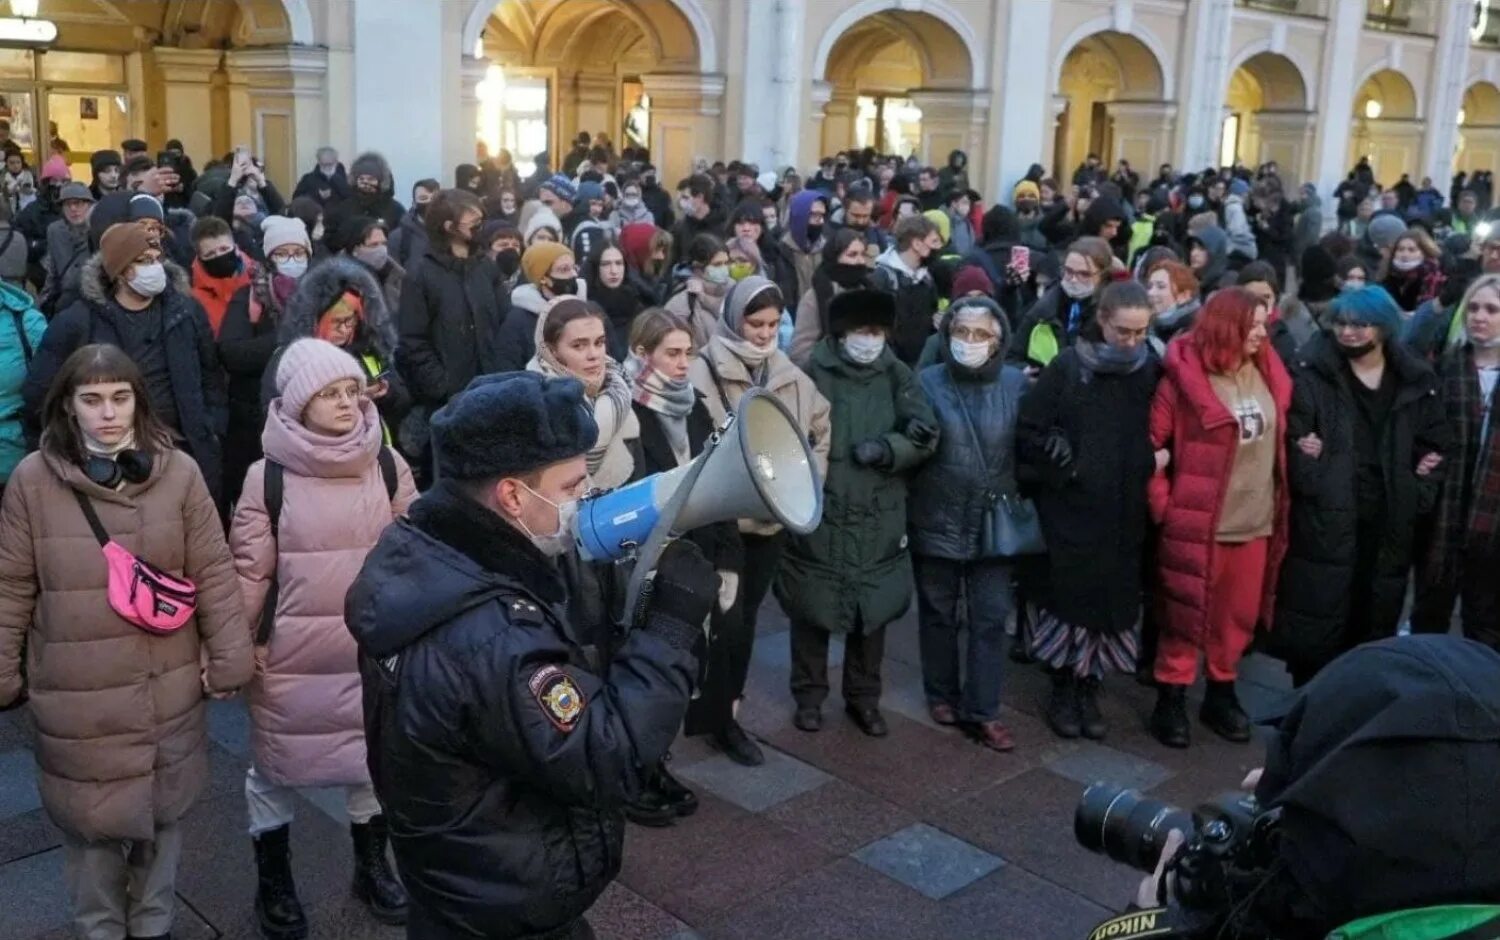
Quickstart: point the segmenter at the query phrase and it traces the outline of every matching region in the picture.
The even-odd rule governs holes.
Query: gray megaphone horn
[[[627,618],[633,616],[642,586],[666,545],[675,538],[709,523],[740,519],[777,523],[796,534],[809,534],[820,524],[823,505],[822,483],[809,444],[785,406],[769,392],[751,388],[707,442],[702,453],[690,463],[581,502],[572,529],[579,556],[587,562],[613,561],[634,557],[635,568],[630,579],[625,610]]]

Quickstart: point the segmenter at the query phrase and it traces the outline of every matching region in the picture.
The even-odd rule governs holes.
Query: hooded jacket
[[[870,279],[871,286],[893,295],[896,300],[896,319],[889,340],[898,358],[904,363],[911,365],[916,363],[928,338],[935,329],[934,319],[939,309],[939,295],[928,268],[910,268],[894,245],[876,259],[876,268]]]
[[[204,682],[214,693],[237,689],[250,679],[253,668],[250,640],[217,510],[198,468],[188,456],[172,449],[156,457],[148,479],[112,491],[90,481],[78,465],[60,463],[40,452],[26,456],[10,478],[0,518],[0,707],[12,704],[26,690],[37,732],[36,749],[40,795],[49,820],[77,841],[154,840],[158,828],[181,820],[209,782]],[[173,634],[153,636],[117,616],[108,603],[105,559],[72,493],[85,493],[112,540],[166,572],[193,581],[199,594],[195,614]]]
[[[367,152],[359,155],[350,166],[348,176],[350,183],[351,194],[343,208],[357,214],[379,219],[385,223],[387,231],[395,232],[407,211],[394,196],[394,182],[389,165],[383,156],[375,152]],[[380,181],[377,192],[370,194],[362,192],[353,183],[360,175],[371,175]]]
[[[409,268],[428,251],[429,239],[424,220],[418,210],[414,208],[403,215],[400,223],[395,229],[389,230],[388,249],[390,256],[404,268]]]
[[[827,475],[823,479],[824,509],[820,525],[810,535],[790,536],[775,584],[776,597],[791,619],[828,633],[874,632],[901,616],[908,609],[914,589],[907,534],[907,476],[931,456],[937,441],[919,444],[906,433],[913,420],[935,427],[934,414],[911,370],[887,346],[873,363],[859,366],[841,355],[838,338],[829,335],[815,346],[808,375],[829,404],[830,434]],[[890,451],[890,464],[884,467],[862,466],[853,460],[854,447],[867,440],[881,440]]]
[[[155,302],[161,306],[162,340],[171,391],[185,448],[197,462],[211,493],[219,495],[222,475],[220,439],[227,429],[228,411],[227,388],[207,318],[190,293],[186,272],[170,262],[165,262],[169,284]],[[111,343],[129,352],[134,343],[125,341],[130,332],[123,328],[123,318],[133,315],[116,302],[100,255],[95,255],[82,266],[80,286],[82,297],[52,320],[36,352],[23,393],[31,426],[38,432],[41,410],[48,389],[66,359],[79,348],[90,343]]]
[[[1207,629],[1215,585],[1210,578],[1217,544],[1215,535],[1231,478],[1231,469],[1238,444],[1239,423],[1214,392],[1200,352],[1190,337],[1175,341],[1167,347],[1164,377],[1157,387],[1150,415],[1150,440],[1152,449],[1169,448],[1173,457],[1167,470],[1154,473],[1148,489],[1152,516],[1160,527],[1158,570],[1160,589],[1157,596],[1162,629],[1201,647]],[[1286,419],[1292,396],[1292,382],[1279,356],[1269,351],[1256,363],[1275,404],[1276,445],[1273,526],[1269,542],[1258,625],[1269,630],[1276,604],[1278,575],[1287,550],[1290,494],[1288,485]]]
[[[1206,301],[1209,295],[1219,288],[1219,283],[1227,269],[1229,246],[1228,237],[1224,231],[1216,226],[1208,226],[1186,240],[1185,247],[1189,252],[1195,243],[1204,248],[1209,257],[1207,265],[1201,270],[1193,270],[1200,283],[1200,298]]]
[[[398,338],[394,312],[385,303],[385,295],[374,275],[365,265],[351,258],[335,256],[308,270],[275,326],[275,346],[261,379],[260,394],[263,410],[276,396],[275,377],[280,358],[286,347],[298,339],[317,336],[318,324],[323,314],[347,290],[355,290],[362,299],[363,311],[353,338],[345,350],[361,363],[368,381],[384,374],[388,385],[388,393],[375,403],[386,428],[396,428],[411,406],[411,395],[404,381],[394,368]]]
[[[988,493],[1015,494],[1015,433],[1019,404],[1030,383],[1021,369],[1004,363],[1010,328],[1003,313],[990,301],[982,304],[991,307],[1000,328],[999,348],[986,364],[975,370],[952,361],[949,351],[953,315],[945,315],[940,332],[939,362],[918,373],[919,386],[933,410],[939,433],[935,453],[913,476],[907,497],[913,554],[965,562],[981,558],[983,520],[990,507]]]
[[[461,259],[434,245],[409,269],[403,285],[399,315],[400,342],[396,361],[415,399],[424,405],[439,406],[477,375],[506,369],[496,347],[498,334],[510,311],[510,299],[499,268],[483,253]]]
[[[316,165],[301,177],[292,194],[292,198],[307,197],[313,199],[326,208],[347,201],[354,195],[344,166],[342,162],[336,165],[334,172],[331,176],[325,176]]]
[[[26,438],[22,419],[24,408],[22,390],[34,352],[40,345],[47,327],[46,320],[34,304],[29,293],[8,283],[0,283],[0,487],[27,453]]]
[[[1258,246],[1255,235],[1250,226],[1243,197],[1236,195],[1227,195],[1224,204],[1224,220],[1228,243],[1228,254],[1253,261],[1258,257]]]
[[[620,870],[625,825],[620,807],[640,792],[645,774],[663,758],[683,718],[698,665],[686,648],[697,628],[647,626],[626,633],[604,677],[593,672],[581,644],[584,630],[565,615],[567,594],[557,568],[521,532],[462,494],[451,482],[441,481],[383,534],[347,595],[346,620],[359,648],[369,765],[403,881],[417,906],[448,936],[508,940],[549,934],[574,922],[591,906]]]
[[[786,230],[779,244],[782,253],[795,269],[797,277],[797,289],[794,297],[799,298],[812,287],[812,278],[820,259],[825,236],[821,231],[816,239],[811,238],[808,231],[811,208],[814,203],[821,202],[827,207],[831,204],[827,194],[814,190],[805,190],[792,196],[789,206]],[[793,301],[789,298],[784,298],[789,304]]]
[[[396,452],[397,486],[394,498],[389,495],[377,459],[383,443],[379,418],[372,403],[364,402],[360,428],[341,438],[326,438],[281,412],[277,402],[271,406],[262,441],[266,457],[284,467],[282,506],[277,533],[273,534],[265,500],[265,460],[256,461],[249,470],[229,534],[245,614],[253,629],[259,624],[273,577],[277,584],[276,609],[264,667],[250,685],[251,736],[256,773],[283,787],[368,784],[357,649],[344,621],[344,596],[381,532],[395,519],[404,515],[417,496],[409,467]]]

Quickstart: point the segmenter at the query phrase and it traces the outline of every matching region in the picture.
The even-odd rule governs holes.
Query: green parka
[[[865,632],[884,626],[905,613],[914,589],[907,543],[906,476],[934,453],[936,439],[921,447],[904,433],[912,419],[936,429],[936,419],[912,371],[887,347],[871,365],[852,364],[841,354],[838,339],[830,335],[816,344],[808,368],[809,377],[831,405],[831,437],[821,526],[808,536],[791,537],[776,582],[776,596],[790,618],[832,633]],[[859,466],[852,457],[856,445],[872,438],[887,442],[894,461],[886,468]]]

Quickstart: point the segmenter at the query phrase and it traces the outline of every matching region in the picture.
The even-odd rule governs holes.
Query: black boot
[[[400,926],[406,924],[408,912],[408,896],[404,888],[391,870],[386,852],[388,838],[385,816],[377,814],[366,824],[351,824],[351,834],[354,846],[355,866],[353,893],[367,908],[374,919],[383,924]]]
[[[254,907],[263,937],[267,940],[305,940],[308,934],[308,923],[297,895],[292,875],[289,842],[289,826],[284,826],[264,832],[253,839],[258,881]]]
[[[660,767],[651,771],[641,792],[637,798],[624,806],[624,813],[627,819],[636,824],[656,828],[670,826],[678,817],[677,811],[659,787]]]
[[[1078,686],[1072,673],[1068,669],[1051,670],[1052,688],[1051,696],[1046,708],[1046,719],[1049,726],[1058,737],[1068,739],[1077,738],[1081,732],[1081,719],[1078,694]]]
[[[676,816],[681,817],[691,816],[697,809],[699,802],[694,792],[669,772],[665,763],[672,758],[669,753],[657,770],[655,790],[662,796],[664,803],[672,809]]]
[[[1233,743],[1245,743],[1251,739],[1249,719],[1238,702],[1233,681],[1223,682],[1209,681],[1199,717],[1203,724],[1223,738]]]
[[[1186,708],[1186,686],[1161,683],[1158,687],[1158,699],[1150,720],[1150,731],[1162,745],[1174,748],[1187,748],[1190,744],[1190,729]]]
[[[1102,688],[1101,679],[1091,677],[1078,682],[1078,703],[1081,731],[1084,737],[1093,740],[1100,740],[1105,737],[1108,727],[1099,706],[1098,698]]]

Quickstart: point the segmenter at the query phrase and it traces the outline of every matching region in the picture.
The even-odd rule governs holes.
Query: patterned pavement
[[[922,695],[914,612],[889,629],[883,705],[892,731],[883,741],[863,737],[842,712],[836,668],[823,732],[807,735],[790,726],[787,623],[772,599],[764,612],[741,721],[766,749],[766,765],[742,769],[697,740],[678,741],[671,767],[701,795],[699,813],[665,830],[629,828],[623,873],[589,915],[600,937],[615,940],[1061,940],[1080,938],[1129,899],[1140,877],[1075,845],[1072,813],[1083,787],[1096,780],[1118,781],[1187,805],[1235,786],[1259,761],[1260,747],[1224,744],[1196,726],[1193,748],[1182,753],[1159,747],[1144,731],[1154,694],[1127,678],[1112,677],[1103,705],[1112,730],[1103,744],[1055,739],[1039,717],[1048,686],[1040,670],[1008,663],[1004,703],[1018,747],[1011,755],[996,754],[927,719]],[[252,849],[244,831],[243,773],[248,759],[248,720],[240,700],[211,705],[211,787],[187,819],[176,940],[254,939]],[[24,712],[0,715],[0,939],[69,938],[58,834],[40,809]],[[294,868],[316,940],[401,940],[404,931],[377,926],[349,896],[350,845],[342,799],[335,792],[313,792],[304,797],[293,831]],[[1252,656],[1239,688],[1251,716],[1272,709],[1286,694],[1288,683],[1278,664]]]

